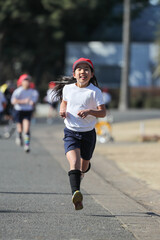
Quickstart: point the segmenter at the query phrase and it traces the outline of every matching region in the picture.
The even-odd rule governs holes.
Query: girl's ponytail
[[[55,88],[54,86],[53,94],[53,98],[60,99],[61,102],[62,100],[62,95],[63,89],[66,84],[69,84],[76,83],[76,79],[72,76],[68,77],[70,76],[63,76],[61,77],[55,81],[54,81],[56,84]]]
[[[90,83],[91,83],[95,86],[99,88],[98,82],[95,75],[90,79]]]

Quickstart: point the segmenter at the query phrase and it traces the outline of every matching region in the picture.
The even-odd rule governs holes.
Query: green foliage
[[[93,39],[92,35],[102,22],[107,26],[113,24],[117,24],[121,23],[122,17],[122,9],[116,12],[114,9],[117,4],[122,4],[122,1],[112,0],[63,0],[0,0],[0,62],[1,68],[0,81],[4,81],[8,78],[12,79],[18,77],[21,72],[28,72],[35,78],[39,88],[41,88],[42,80],[48,82],[52,80],[60,74],[63,74],[65,47],[65,43],[68,41],[82,41],[99,40],[97,35],[97,39]],[[147,4],[148,0],[133,0],[132,3],[138,3],[134,9],[132,14],[136,14]],[[15,68],[20,62],[21,64],[21,69]]]

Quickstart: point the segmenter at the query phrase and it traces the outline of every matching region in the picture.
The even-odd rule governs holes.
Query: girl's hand
[[[31,99],[28,98],[24,99],[22,104],[29,104],[30,100]]]
[[[34,104],[34,103],[31,99],[29,102],[29,105],[33,106]]]
[[[66,117],[66,111],[60,110],[59,115],[60,113],[60,115],[64,120]]]
[[[88,109],[84,110],[79,111],[77,115],[84,119],[85,118],[90,114],[90,110]]]

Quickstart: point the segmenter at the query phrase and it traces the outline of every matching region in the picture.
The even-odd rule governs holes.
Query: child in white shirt
[[[21,83],[21,86],[16,89],[13,93],[11,100],[11,102],[14,106],[15,112],[15,120],[17,124],[17,129],[18,135],[16,139],[16,144],[19,145],[23,145],[22,133],[24,133],[24,150],[27,152],[31,151],[30,150],[30,125],[33,109],[34,111],[34,107],[38,99],[38,95],[36,94],[35,93],[34,89],[31,89],[30,86],[30,82],[31,78],[28,74],[25,79],[24,77]]]
[[[73,65],[73,77],[63,77],[60,84],[54,89],[57,91],[57,96],[61,97],[62,101],[60,107],[60,115],[63,119],[66,127],[64,130],[64,141],[65,153],[70,165],[69,177],[72,193],[72,201],[75,206],[75,210],[79,210],[83,208],[82,202],[83,198],[80,188],[81,175],[89,170],[90,166],[90,160],[92,156],[95,146],[96,142],[96,137],[95,126],[97,117],[105,117],[106,111],[101,91],[98,86],[96,78],[94,74],[94,69],[93,64],[90,59],[80,58]]]

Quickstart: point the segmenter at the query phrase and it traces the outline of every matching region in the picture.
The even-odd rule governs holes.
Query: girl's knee
[[[80,170],[80,153],[79,149],[74,149],[76,150],[72,150],[68,152],[67,152],[66,156],[69,162],[70,166],[70,170]]]

